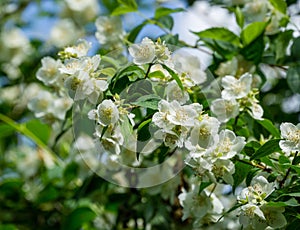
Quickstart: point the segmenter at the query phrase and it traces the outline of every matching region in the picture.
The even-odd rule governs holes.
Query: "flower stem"
[[[61,166],[62,164],[63,166],[63,161],[59,158],[56,155],[48,146],[33,133],[23,124],[19,124],[10,118],[2,114],[0,114],[0,120],[1,120],[13,128],[18,132],[24,135],[34,141],[39,148],[45,150],[46,153],[48,153],[50,158],[56,163]]]

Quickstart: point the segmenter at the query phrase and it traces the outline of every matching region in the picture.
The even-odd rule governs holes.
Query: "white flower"
[[[297,125],[287,122],[280,124],[281,137],[285,140],[281,140],[279,143],[280,147],[284,152],[289,153],[292,151],[300,151],[300,123],[297,124]]]
[[[178,85],[176,81],[172,81],[167,85],[166,90],[165,89],[167,101],[171,102],[171,101],[175,100],[179,102],[181,105],[186,103],[189,99],[189,94],[185,91],[182,90]]]
[[[94,0],[65,0],[69,8],[74,11],[82,11],[89,7],[90,5],[95,6],[97,5],[97,2]]]
[[[222,98],[225,99],[229,100],[234,99],[239,99],[244,97],[247,96],[251,89],[252,77],[252,75],[248,73],[247,73],[243,75],[242,75],[240,79],[236,79],[235,77],[229,75],[222,78],[222,85],[224,89],[222,92]]]
[[[283,213],[285,210],[285,208],[283,207],[274,207],[266,205],[264,205],[261,207],[260,208],[264,214],[266,224],[271,227],[278,229],[283,228],[287,223],[287,222]]]
[[[186,144],[187,144],[186,147],[190,150],[194,151],[197,149],[203,149],[206,150],[206,149],[214,147],[218,140],[218,132],[220,124],[218,120],[216,118],[205,116],[204,115],[202,121],[195,123],[193,128],[192,128],[190,136]],[[196,149],[191,148],[193,145]]]
[[[59,21],[58,21],[51,30],[50,35],[50,42],[54,45],[58,47],[63,47],[74,43],[80,37],[81,33],[76,26],[72,20],[68,19],[63,19]]]
[[[97,113],[100,124],[107,126],[108,125],[117,123],[119,119],[119,112],[117,107],[112,100],[104,100],[98,105],[97,109]]]
[[[99,96],[101,96],[104,91],[108,88],[108,84],[106,81],[102,80],[98,80],[94,78],[90,78],[88,73],[84,71],[80,70],[82,71],[76,71],[74,75],[66,79],[65,84],[65,86],[69,91],[70,96],[76,101],[78,100],[82,100],[86,98],[92,103],[95,104],[98,100]]]
[[[40,61],[42,62],[42,66],[37,72],[36,77],[46,85],[52,85],[57,81],[61,82],[62,81],[64,77],[62,73],[58,69],[62,67],[62,64],[60,60],[56,60],[50,57],[45,57]]]
[[[265,0],[255,0],[247,3],[245,5],[243,9],[243,14],[244,12],[245,17],[249,22],[256,21],[263,21],[266,16],[268,9],[269,2]]]
[[[98,67],[100,63],[101,59],[100,55],[96,55],[92,57],[85,57],[78,59],[73,58],[67,59],[64,63],[64,64],[59,70],[63,73],[71,75],[81,70],[86,72],[88,73],[92,73],[97,70]]]
[[[25,61],[29,54],[31,54],[32,50],[29,39],[26,36],[21,29],[17,28],[14,28],[10,29],[3,29],[0,35],[0,61],[2,61],[6,62],[15,67],[17,67]]]
[[[36,117],[39,118],[43,117],[44,116],[49,113],[49,109],[51,106],[53,101],[55,100],[53,95],[50,92],[46,91],[40,91],[37,96],[32,99],[28,104],[28,108],[32,111],[33,111]]]
[[[220,122],[226,122],[232,118],[235,118],[239,113],[239,106],[238,102],[234,99],[229,100],[221,99],[217,99],[213,101],[212,100],[211,108],[210,106],[212,112],[215,114]]]
[[[79,39],[76,44],[77,45],[66,47],[64,50],[64,52],[72,54],[73,56],[80,57],[86,56],[88,52],[91,47],[91,43],[83,39]]]
[[[259,221],[258,223],[257,217],[258,218],[262,220],[265,220],[265,217],[263,213],[260,208],[256,205],[252,204],[246,204],[241,207],[241,213],[239,217],[239,221],[243,226],[243,228],[245,228],[249,226],[251,226],[255,228],[256,226],[253,225],[258,225]],[[259,229],[261,229],[260,227]]]
[[[212,169],[209,173],[213,173],[213,176],[216,177],[211,179],[213,179],[213,181],[217,182],[216,179],[214,178],[221,178],[228,184],[229,184],[233,185],[234,181],[232,175],[233,175],[235,171],[235,167],[232,161],[225,159],[226,160],[221,159],[217,159],[213,164]]]
[[[254,119],[261,120],[263,115],[263,111],[264,112],[262,107],[257,103],[256,102],[252,102],[250,108],[250,114]]]
[[[214,159],[230,159],[242,150],[246,143],[244,137],[236,137],[235,133],[233,131],[229,130],[225,129],[227,130],[222,130],[219,134],[219,141],[212,153]]]
[[[251,182],[251,186],[248,187],[243,189],[238,197],[239,202],[245,204],[243,203],[259,204],[264,203],[264,199],[265,199],[274,191],[275,187],[274,183],[272,183],[268,182],[266,178],[262,176],[257,176],[253,178]]]
[[[140,65],[150,63],[154,60],[155,56],[155,46],[154,42],[150,39],[146,37],[145,37],[140,44],[135,44],[131,45],[128,49],[130,54],[133,58],[133,62],[138,65]]]
[[[171,123],[175,125],[179,125],[187,127],[192,127],[194,126],[196,122],[195,119],[200,115],[198,111],[194,107],[199,105],[200,108],[198,109],[202,110],[202,106],[198,104],[194,104],[186,105],[181,106],[178,101],[173,101],[170,103],[169,112],[167,115],[167,118]]]
[[[101,17],[98,17],[95,23],[97,30],[96,34],[95,35],[98,40],[100,44],[108,44],[117,45],[113,43],[120,43],[124,32],[123,31],[121,18],[117,17],[99,16]]]
[[[182,80],[183,84],[189,87],[200,84],[206,81],[207,77],[205,72],[201,69],[201,64],[197,56],[192,55],[187,52],[180,51],[172,55],[173,62],[175,63],[175,68],[178,72],[182,74],[181,79],[182,77],[181,82]]]

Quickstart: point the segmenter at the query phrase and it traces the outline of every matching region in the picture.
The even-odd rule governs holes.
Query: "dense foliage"
[[[198,31],[190,31],[196,39],[194,45],[184,40],[173,29],[177,14],[188,14],[188,9],[174,8],[171,1],[98,0],[30,1],[25,0],[11,1],[3,0],[0,4],[0,181],[0,229],[224,229],[296,229],[300,223],[299,207],[300,187],[300,31],[292,17],[299,14],[296,1],[272,0],[241,0],[209,1],[209,5],[224,7],[235,20],[237,31],[224,27],[213,27]],[[43,29],[48,32],[48,37],[30,35],[38,20],[47,28],[47,19],[56,19],[52,27]],[[199,1],[187,1],[191,8]],[[205,67],[202,61],[205,57],[209,63]]]

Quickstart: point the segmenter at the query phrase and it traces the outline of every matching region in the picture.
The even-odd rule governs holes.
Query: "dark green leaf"
[[[287,9],[287,5],[285,1],[283,0],[269,0],[270,2],[274,7],[274,8],[284,14],[286,14]]]
[[[263,35],[262,35],[257,38],[250,44],[246,46],[242,49],[240,53],[244,56],[246,60],[252,61],[256,64],[258,64],[261,60],[264,50],[265,46],[264,42]]]
[[[234,182],[233,187],[234,189],[243,182],[243,181],[246,177],[248,173],[252,168],[252,166],[248,164],[241,162],[237,162],[235,165],[235,173],[233,174]]]
[[[213,183],[211,182],[201,182],[201,185],[200,183],[198,194],[200,195],[202,191],[210,185]]]
[[[51,130],[49,126],[41,122],[40,120],[34,119],[35,120],[31,120],[26,123],[26,128],[29,130],[39,138],[43,143],[47,144],[50,137],[50,134]]]
[[[299,60],[300,58],[300,37],[297,37],[294,41],[291,47],[291,55],[295,60]]]
[[[281,150],[279,146],[279,143],[280,139],[272,139],[267,142],[260,148],[251,156],[250,160],[262,158],[262,157],[267,156],[275,152],[277,152]]]
[[[144,27],[147,23],[147,21],[144,21],[143,23],[137,26],[131,30],[127,38],[128,40],[129,41],[133,43],[134,43],[136,38],[140,32]]]
[[[286,30],[288,31],[284,31],[278,34],[278,36],[275,42],[276,42],[275,44],[276,60],[279,60],[285,57],[286,56],[286,52],[287,48],[290,43],[291,38],[292,40],[293,35],[293,31],[291,30]]]
[[[97,216],[96,213],[89,208],[87,207],[81,207],[79,208],[78,208],[72,212],[66,217],[63,227],[63,229],[73,230],[77,230],[81,228],[83,224],[91,221]]]
[[[300,66],[293,66],[289,68],[287,74],[287,81],[288,85],[293,92],[296,93],[300,93]]]
[[[68,164],[65,169],[63,175],[66,182],[67,183],[68,183],[77,177],[78,172],[79,168],[78,164],[74,162],[72,162]]]
[[[173,9],[169,8],[161,7],[156,10],[154,18],[157,19],[164,16],[168,15],[172,13],[181,12],[186,10],[183,8],[177,8]]]
[[[251,43],[255,40],[261,35],[263,34],[266,27],[268,23],[266,22],[254,22],[248,25],[242,30],[241,34],[241,38],[244,45],[245,46],[249,45]]]
[[[55,200],[59,195],[59,191],[52,185],[50,184],[46,186],[38,195],[37,202],[40,203],[49,202]]]
[[[276,202],[272,201],[268,202],[267,206],[268,204],[268,206],[277,207],[283,207],[290,206],[295,207],[300,205],[295,198],[292,198],[284,202],[282,201]]]
[[[157,23],[158,21],[157,25],[162,28],[165,28],[169,30],[172,30],[174,24],[174,20],[173,19],[170,15],[166,15],[166,16],[161,17],[157,19]]]
[[[250,185],[252,180],[259,171],[260,170],[256,168],[252,168],[249,172],[246,177],[246,181],[245,181],[247,186],[248,186]]]
[[[272,134],[272,136],[276,138],[280,138],[280,134],[279,130],[275,127],[271,121],[267,119],[264,119],[260,120],[256,120],[256,122],[263,126],[267,131],[269,131],[270,134]]]

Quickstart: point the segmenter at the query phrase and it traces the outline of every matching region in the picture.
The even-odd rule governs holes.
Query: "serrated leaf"
[[[277,152],[281,150],[279,146],[279,143],[280,139],[272,139],[267,142],[260,148],[251,156],[250,160],[258,159],[269,155],[275,152]]]
[[[36,119],[34,119],[29,121],[25,124],[27,129],[29,130],[35,135],[45,144],[47,144],[50,137],[51,130],[49,126]]]
[[[164,69],[166,69],[174,80],[176,81],[181,90],[184,90],[183,85],[180,79],[176,73],[171,69],[167,66],[163,64],[162,67],[163,65]]]
[[[266,27],[268,23],[266,22],[254,22],[248,25],[242,30],[241,35],[241,39],[245,47],[251,43],[257,38],[264,33]]]
[[[154,18],[157,19],[159,18],[173,13],[185,11],[185,9],[183,8],[177,8],[173,9],[164,7],[159,7],[161,8],[158,8],[155,12]]]
[[[267,131],[269,131],[270,134],[272,134],[272,136],[276,138],[280,138],[280,134],[279,130],[275,127],[271,121],[267,119],[264,119],[260,120],[256,120],[256,122],[263,126]]]
[[[284,14],[286,13],[287,9],[287,5],[285,1],[283,0],[269,0],[269,1],[273,6],[275,9]]]
[[[287,72],[287,82],[290,89],[295,93],[300,93],[300,66],[293,66],[289,68]]]

